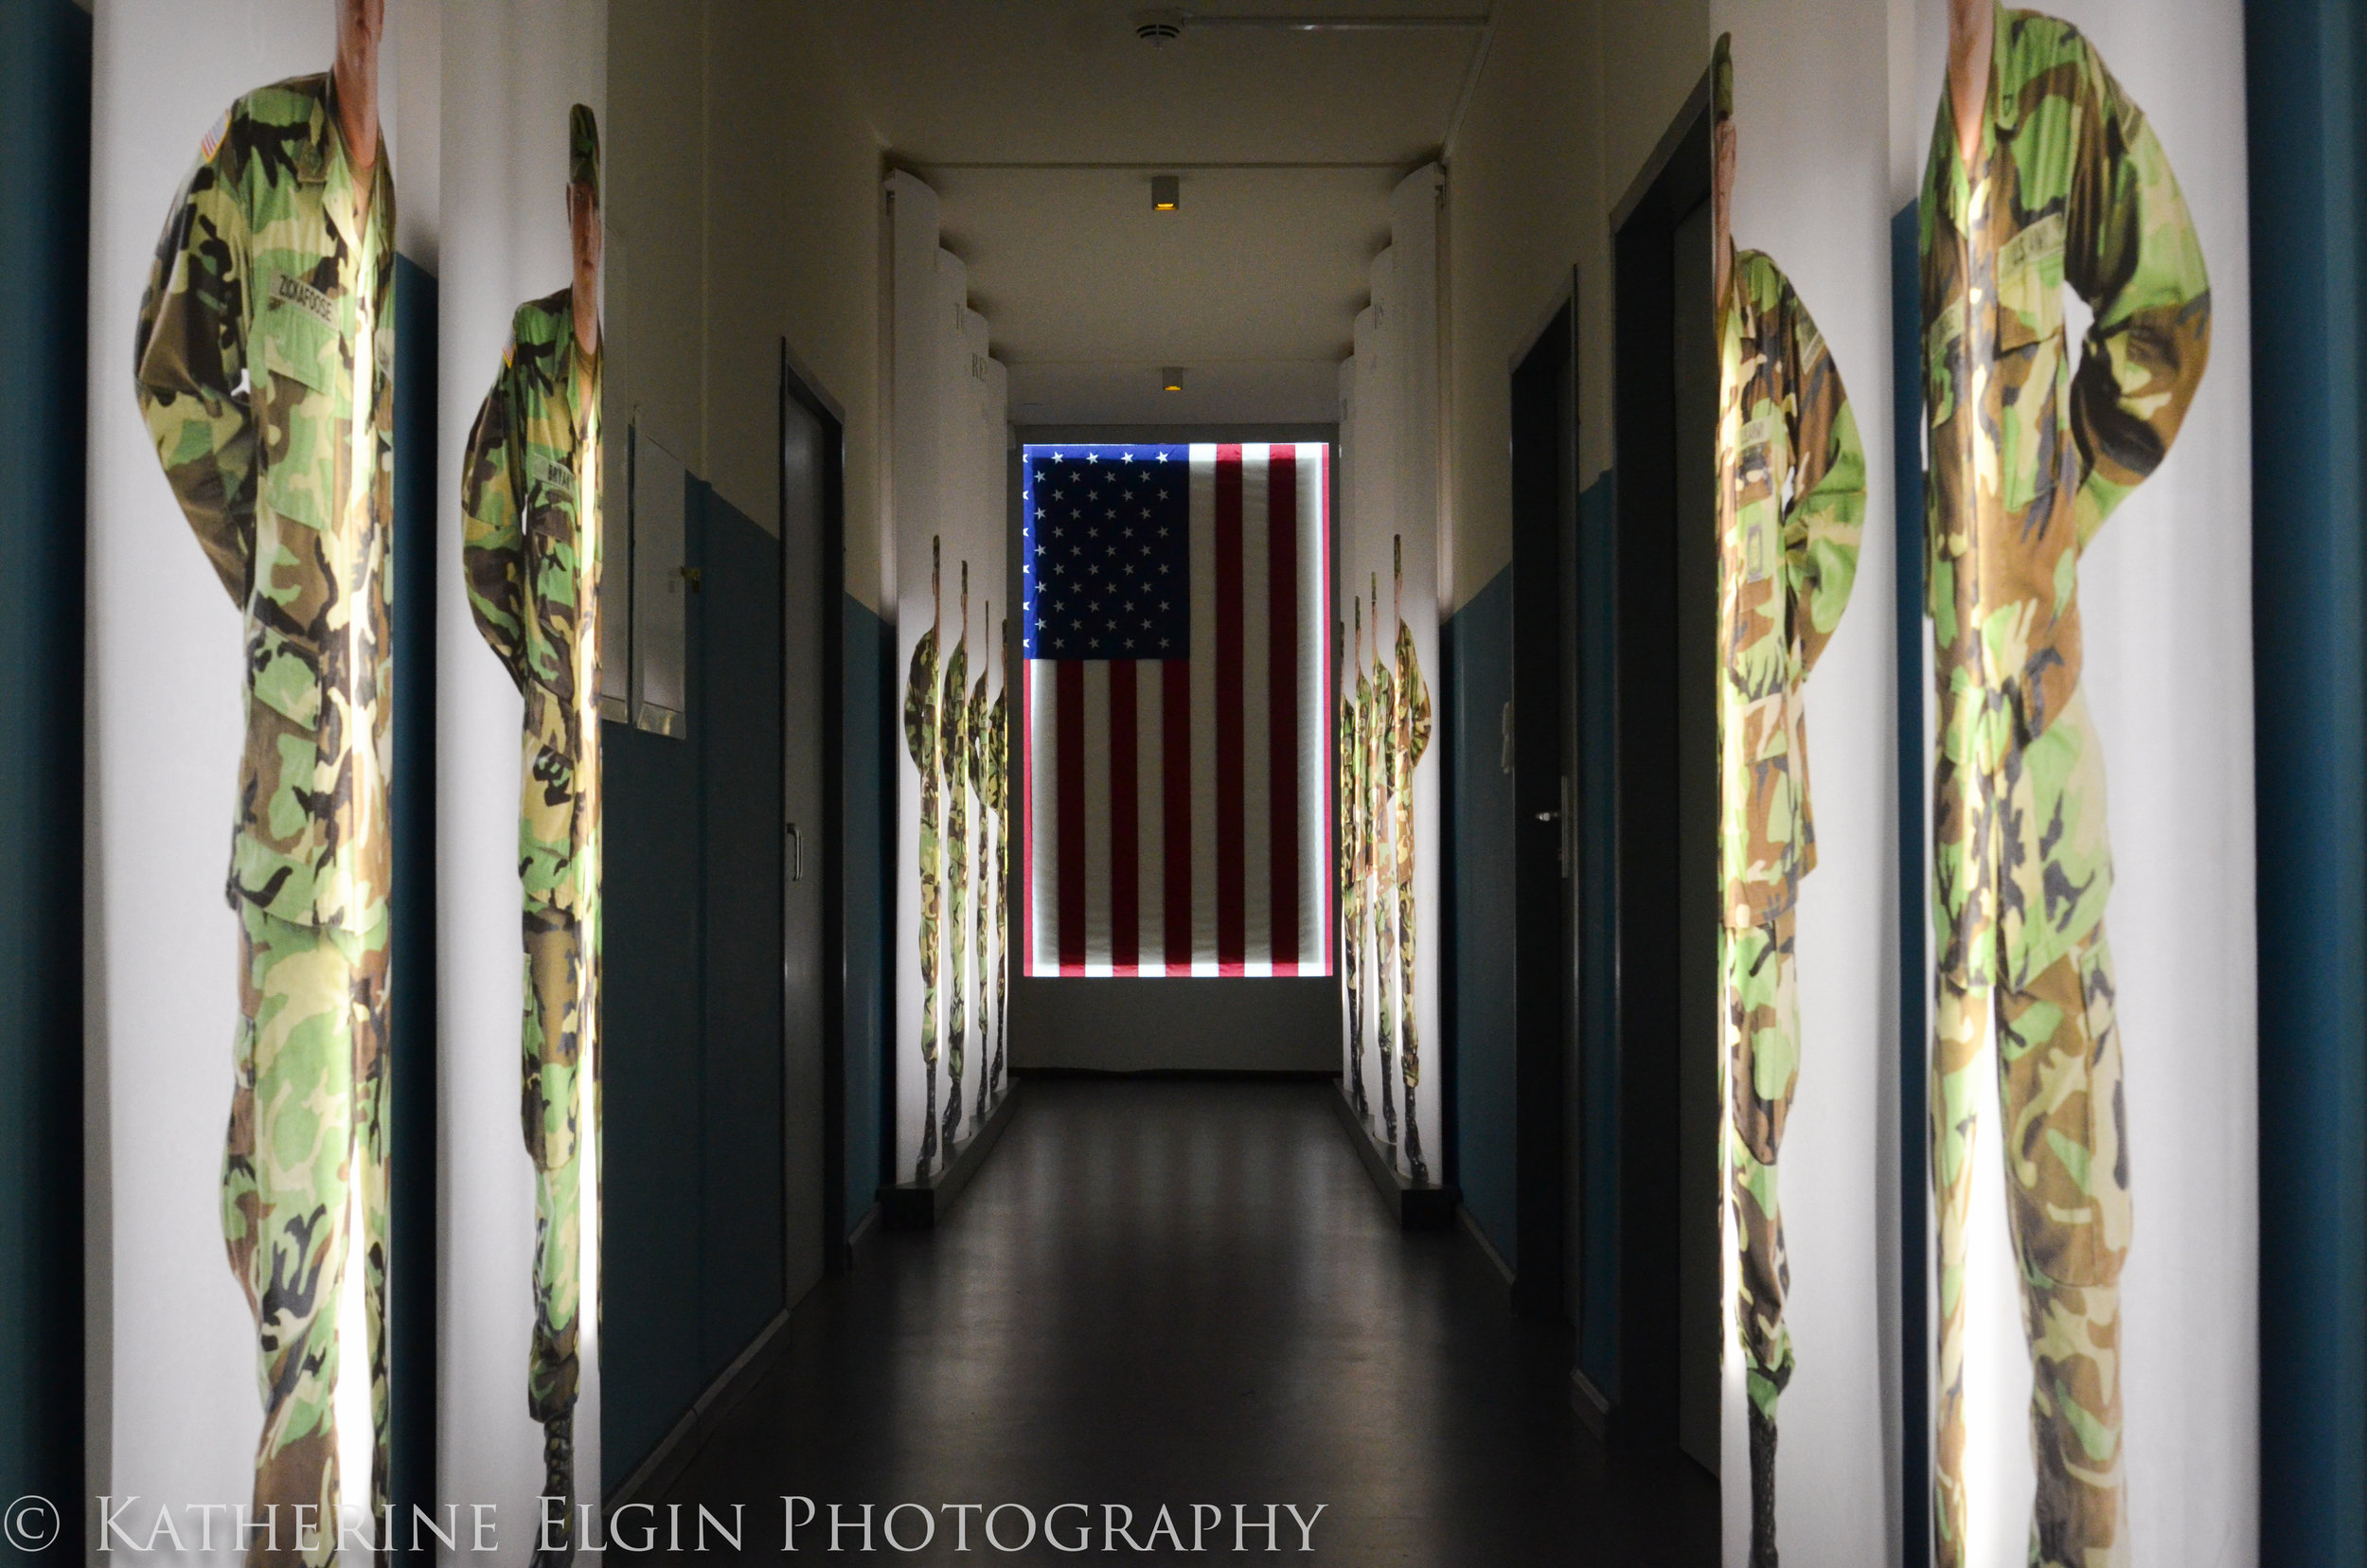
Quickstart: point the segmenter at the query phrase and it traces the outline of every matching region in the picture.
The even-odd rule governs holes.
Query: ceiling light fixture
[[[1169,393],[1180,393],[1183,389],[1184,372],[1182,367],[1168,366],[1163,368],[1160,374],[1162,391]]]
[[[1170,10],[1153,10],[1138,14],[1134,28],[1136,37],[1157,48],[1180,40],[1185,29],[1249,29],[1303,32],[1367,32],[1421,30],[1484,30],[1490,23],[1486,14],[1215,15]]]
[[[1158,212],[1173,212],[1180,208],[1180,176],[1173,174],[1153,175],[1151,182],[1152,209]]]

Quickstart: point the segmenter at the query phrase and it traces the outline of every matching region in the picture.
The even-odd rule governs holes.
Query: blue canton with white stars
[[[1182,659],[1189,657],[1189,447],[1181,445],[1085,448],[1028,445],[1023,453],[1023,567],[1024,655],[1044,660]]]

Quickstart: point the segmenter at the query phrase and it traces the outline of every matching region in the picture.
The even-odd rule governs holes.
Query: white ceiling
[[[994,354],[1012,368],[1011,419],[1024,424],[1328,420],[1371,258],[1387,242],[1387,196],[1397,178],[1438,152],[1482,36],[1476,28],[1317,32],[1186,27],[1183,39],[1155,49],[1132,36],[1144,7],[1116,0],[867,0],[818,7],[893,165],[909,169],[940,193],[945,243],[967,262],[973,304],[989,320]],[[1435,16],[1482,12],[1487,0],[1215,0],[1183,10],[1228,16]],[[1154,214],[1148,189],[1154,171],[1182,175],[1182,210]],[[1156,372],[1169,364],[1186,370],[1184,393],[1161,394]]]

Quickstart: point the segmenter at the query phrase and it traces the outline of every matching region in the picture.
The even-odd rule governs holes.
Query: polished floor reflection
[[[853,1275],[825,1281],[793,1314],[789,1346],[665,1495],[681,1504],[745,1504],[751,1557],[780,1551],[784,1494],[817,1500],[822,1519],[796,1535],[800,1555],[827,1550],[829,1503],[850,1526],[874,1504],[873,1560],[908,1562],[1197,1561],[1234,1555],[1237,1504],[1260,1526],[1270,1502],[1314,1519],[1310,1557],[1288,1510],[1274,1514],[1288,1559],[1369,1568],[1511,1568],[1530,1564],[1706,1564],[1716,1559],[1716,1485],[1688,1462],[1610,1459],[1568,1409],[1569,1334],[1510,1314],[1501,1279],[1464,1235],[1404,1235],[1394,1228],[1327,1104],[1328,1084],[1221,1081],[1031,1080],[1014,1124],[947,1223],[932,1235],[886,1235],[864,1244]],[[1090,1552],[988,1549],[974,1505],[1023,1504],[1039,1523],[1066,1502],[1052,1523],[1063,1547],[1090,1522]],[[879,1532],[889,1507],[919,1503],[937,1522],[929,1547],[896,1552]],[[921,1511],[906,1508],[893,1522],[905,1546],[923,1539]],[[1012,1508],[997,1520],[1000,1541],[1015,1546],[1027,1523]],[[1109,1536],[1110,1504],[1132,1510],[1131,1537]],[[863,1559],[851,1526],[837,1559]],[[1255,1527],[1240,1542],[1263,1557],[1267,1536]],[[1165,1504],[1177,1529],[1153,1538]],[[1191,1506],[1219,1505],[1221,1528]]]

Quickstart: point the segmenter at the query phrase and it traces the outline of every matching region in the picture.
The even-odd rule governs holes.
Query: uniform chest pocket
[[[1927,328],[1925,348],[1926,400],[1930,421],[1936,426],[1945,425],[1955,414],[1955,394],[1964,349],[1967,311],[1961,300],[1947,307]]]
[[[2058,341],[2063,328],[2061,294],[2064,277],[2065,221],[2059,209],[2031,223],[2001,249],[1998,261],[1998,344],[2000,355]]]
[[[317,530],[326,530],[333,514],[332,496],[336,460],[335,391],[341,353],[334,300],[301,279],[283,275],[266,280],[257,330],[265,382],[263,417],[265,447],[261,500],[274,512]]]
[[[1736,459],[1736,498],[1743,581],[1755,584],[1772,578],[1779,564],[1781,499],[1778,473],[1783,457],[1780,429],[1771,419],[1759,419],[1743,424]]]

